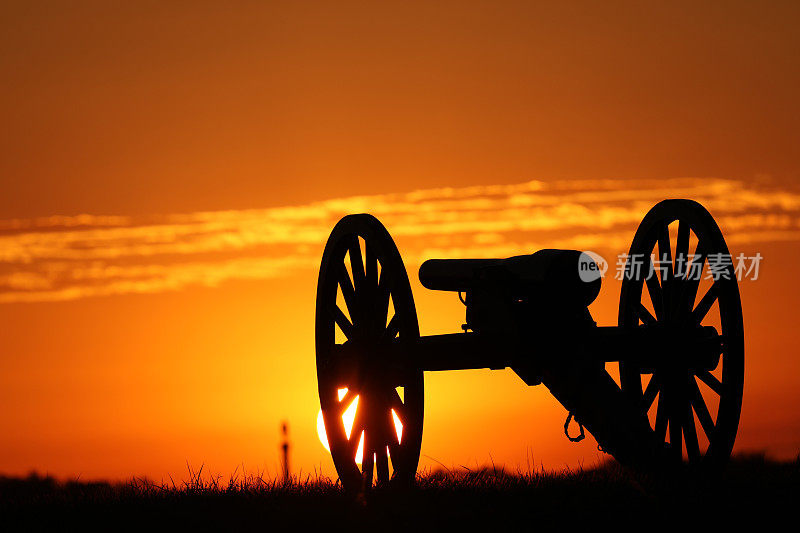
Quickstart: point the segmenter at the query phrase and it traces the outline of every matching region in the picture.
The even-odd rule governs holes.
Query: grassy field
[[[306,478],[286,484],[252,476],[223,479],[202,477],[198,472],[188,483],[162,485],[138,479],[119,484],[70,482],[60,483],[48,477],[0,478],[0,518],[7,525],[13,524],[20,530],[44,529],[75,530],[98,527],[108,530],[158,529],[245,530],[432,530],[481,527],[519,530],[634,525],[645,529],[661,529],[665,526],[690,527],[696,522],[707,529],[747,525],[752,518],[767,527],[782,516],[794,520],[800,498],[800,462],[773,463],[758,455],[735,459],[721,476],[713,480],[684,473],[656,480],[634,475],[611,463],[595,469],[554,472],[506,472],[498,469],[439,471],[420,474],[417,487],[407,491],[375,490],[367,498],[352,498],[331,480]]]

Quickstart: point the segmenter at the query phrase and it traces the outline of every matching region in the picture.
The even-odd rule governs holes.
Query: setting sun
[[[348,439],[351,439],[351,433],[357,409],[358,409],[359,396],[356,396],[352,402],[347,408],[342,416],[345,432]],[[330,451],[330,446],[327,437],[322,410],[319,410],[317,417],[317,433],[320,441],[326,451]],[[392,415],[394,422],[395,429],[398,438],[398,442],[402,442],[402,434],[403,426],[396,412],[392,409]],[[360,438],[355,458],[355,462],[360,465],[363,458],[363,431],[359,437]],[[338,389],[339,402],[344,398],[348,390],[347,388]]]

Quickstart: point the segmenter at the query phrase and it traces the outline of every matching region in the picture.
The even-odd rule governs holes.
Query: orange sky
[[[21,2],[7,7],[0,23],[0,181],[0,472],[18,474],[34,469],[63,476],[110,477],[182,475],[188,462],[226,475],[237,467],[277,471],[280,420],[290,420],[295,470],[333,469],[315,435],[316,389],[313,356],[313,312],[316,270],[328,231],[345,212],[373,211],[394,235],[409,268],[423,334],[458,331],[464,310],[454,295],[425,292],[415,278],[420,261],[434,256],[512,255],[550,246],[591,249],[610,257],[627,250],[640,217],[663,197],[692,197],[705,204],[721,224],[733,253],[763,254],[761,278],[741,284],[747,338],[747,375],[738,450],[765,449],[779,457],[794,457],[800,448],[796,307],[800,291],[793,272],[800,240],[800,102],[799,8],[796,3],[677,3],[647,9],[636,3],[582,3],[531,7],[528,3],[344,4],[145,2],[124,8],[97,3],[37,5]],[[529,457],[549,468],[599,459],[593,441],[570,445],[561,432],[565,411],[541,388],[527,388],[512,372],[467,371],[427,376],[422,466],[494,462],[525,466]],[[619,285],[609,278],[591,312],[603,326],[615,323]]]

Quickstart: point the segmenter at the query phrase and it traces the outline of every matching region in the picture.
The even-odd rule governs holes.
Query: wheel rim
[[[407,273],[393,240],[378,220],[371,216],[362,214],[345,216],[332,231],[323,254],[317,293],[316,326],[316,352],[318,387],[325,428],[335,467],[342,483],[349,490],[367,490],[374,484],[407,484],[413,482],[419,458],[424,403],[423,374],[405,361],[398,361],[396,354],[409,352],[389,349],[391,345],[413,343],[419,336],[417,317]]]
[[[656,205],[645,217],[635,235],[628,258],[621,293],[619,323],[621,327],[662,327],[678,346],[691,335],[704,334],[712,325],[719,334],[719,346],[700,349],[697,343],[675,351],[675,358],[644,370],[637,361],[620,361],[620,375],[622,391],[647,414],[657,442],[664,446],[664,455],[669,463],[685,461],[691,464],[719,465],[729,458],[737,432],[742,400],[744,365],[743,325],[740,296],[733,261],[719,260],[730,255],[721,231],[709,213],[698,203],[688,200],[666,200]],[[642,276],[635,276],[637,256],[645,258],[639,266],[647,272],[652,264],[651,253],[661,262],[653,275],[645,281]],[[714,364],[714,351],[719,351],[718,364]],[[711,364],[694,363],[701,358]]]

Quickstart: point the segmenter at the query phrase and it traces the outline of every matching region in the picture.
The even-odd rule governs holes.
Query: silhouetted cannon
[[[466,306],[466,320],[460,333],[420,336],[410,284],[400,254],[386,229],[371,214],[347,215],[334,227],[323,254],[318,283],[316,317],[316,354],[319,396],[333,460],[344,487],[354,490],[367,490],[374,482],[408,484],[414,480],[420,452],[424,406],[423,372],[480,368],[513,369],[528,385],[544,384],[569,413],[564,432],[572,418],[591,433],[601,448],[626,465],[651,470],[685,464],[693,468],[717,468],[729,458],[738,428],[742,397],[744,357],[742,314],[736,275],[731,261],[711,265],[712,259],[731,255],[717,224],[701,204],[688,200],[666,200],[656,205],[644,218],[633,239],[622,282],[618,325],[597,326],[588,308],[600,292],[600,270],[592,257],[580,251],[548,249],[505,259],[428,260],[420,267],[419,278],[425,288],[457,292]],[[619,363],[619,385],[605,368],[611,363]]]
[[[564,318],[576,315],[584,315],[588,312],[587,308],[599,294],[601,280],[598,267],[590,256],[580,251],[545,249],[531,254],[502,259],[432,259],[423,263],[418,274],[423,287],[434,290],[453,291],[465,294],[466,316],[465,330],[480,332],[513,330],[523,326],[522,322],[539,319],[546,319],[555,315]],[[581,265],[592,265],[597,275],[585,281],[580,276]]]

